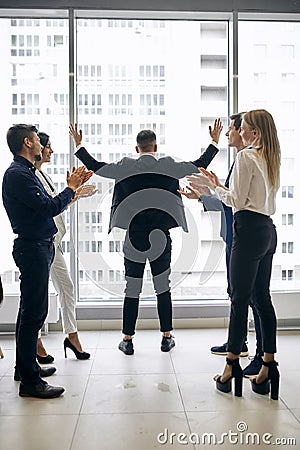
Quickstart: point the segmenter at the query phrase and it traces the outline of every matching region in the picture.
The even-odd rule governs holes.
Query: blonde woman
[[[268,394],[271,386],[271,398],[277,401],[279,388],[279,374],[274,356],[276,352],[276,317],[270,294],[270,281],[273,256],[276,250],[277,240],[276,230],[270,217],[275,213],[275,199],[279,186],[280,162],[280,148],[275,123],[270,113],[263,109],[249,111],[243,115],[240,133],[246,148],[238,153],[233,171],[229,188],[222,185],[215,174],[204,169],[200,169],[202,173],[208,177],[211,187],[219,198],[227,205],[232,207],[234,212],[234,230],[233,243],[230,264],[230,276],[232,291],[232,298],[228,339],[228,354],[223,374],[214,376],[217,389],[223,392],[231,392],[231,379],[235,378],[235,396],[242,396],[242,370],[239,364],[239,357],[247,327],[248,306],[252,298],[258,312],[261,323],[264,355],[262,368],[256,377],[252,381],[252,390],[259,394]],[[192,187],[196,187],[200,180],[196,175],[189,178]]]

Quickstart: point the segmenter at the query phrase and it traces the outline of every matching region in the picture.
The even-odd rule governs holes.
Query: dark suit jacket
[[[232,246],[233,234],[233,215],[232,208],[226,205],[220,200],[216,197],[212,195],[201,195],[201,202],[203,203],[205,211],[221,211],[221,224],[220,235],[226,244],[227,245]],[[229,186],[229,182],[233,167],[233,163],[224,184],[227,188]]]
[[[150,231],[154,229],[168,230],[171,228],[181,226],[184,231],[188,231],[183,202],[181,196],[178,192],[180,179],[197,171],[197,166],[206,168],[215,156],[219,150],[211,144],[200,158],[192,162],[176,162],[171,157],[157,158],[150,154],[142,154],[137,159],[131,158],[124,158],[118,162],[109,164],[95,160],[82,146],[75,154],[86,167],[102,177],[115,179],[115,184],[112,202],[109,229],[109,233],[113,227],[138,231]]]

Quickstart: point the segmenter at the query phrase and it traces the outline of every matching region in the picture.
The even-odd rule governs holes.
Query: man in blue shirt
[[[73,199],[75,190],[85,182],[91,176],[93,172],[86,172],[84,165],[71,173],[67,172],[67,187],[54,198],[48,195],[43,186],[35,174],[35,161],[41,160],[41,147],[36,128],[32,125],[17,124],[11,127],[7,133],[7,143],[14,156],[14,160],[4,174],[2,188],[3,202],[14,233],[17,235],[13,247],[13,258],[20,272],[20,289],[21,293],[20,306],[16,326],[16,366],[19,372],[21,380],[19,395],[23,397],[54,398],[59,396],[64,392],[64,388],[52,386],[46,383],[41,377],[40,369],[36,361],[36,353],[38,333],[46,318],[48,311],[48,291],[49,271],[54,255],[53,237],[57,231],[53,217],[61,213]]]

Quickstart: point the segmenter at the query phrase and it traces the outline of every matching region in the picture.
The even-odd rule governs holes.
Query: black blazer
[[[226,205],[220,200],[216,196],[210,195],[201,195],[201,201],[203,204],[205,211],[221,211],[221,222],[220,235],[228,247],[232,245],[233,237],[233,215],[232,208]],[[228,188],[231,174],[233,169],[234,163],[233,163],[230,169],[224,184]]]
[[[172,157],[157,158],[151,154],[143,153],[137,158],[124,158],[118,162],[109,164],[95,160],[82,146],[75,154],[86,167],[102,177],[115,179],[115,184],[112,202],[109,227],[109,232],[115,227],[137,231],[150,231],[154,229],[168,230],[175,227],[181,226],[184,231],[188,231],[183,202],[181,196],[178,192],[180,179],[197,171],[197,166],[206,168],[219,151],[212,143],[198,160],[191,162],[176,162]]]

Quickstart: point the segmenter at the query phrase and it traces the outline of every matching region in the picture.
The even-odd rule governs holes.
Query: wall
[[[13,4],[10,0],[0,0],[0,8],[35,9],[33,8],[64,9],[70,8],[85,9],[114,10],[161,11],[188,11],[203,12],[207,11],[214,12],[230,12],[235,10],[242,12],[264,12],[293,13],[300,12],[300,0],[221,0],[207,1],[191,0],[183,2],[180,0],[165,0],[162,2],[159,0],[146,1],[136,0],[129,0],[125,2],[122,0],[85,0],[84,5],[81,0],[52,0],[51,2],[44,0],[14,0]]]

